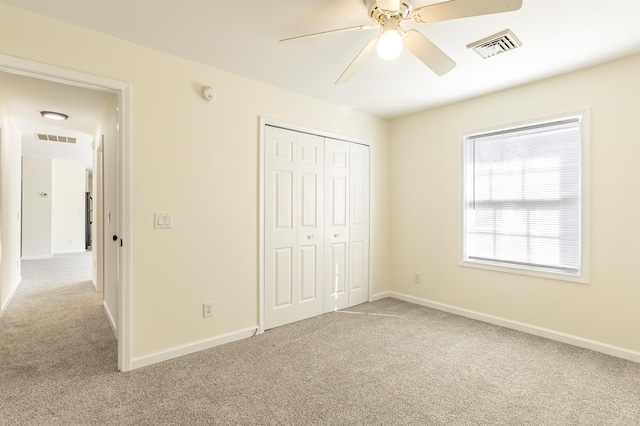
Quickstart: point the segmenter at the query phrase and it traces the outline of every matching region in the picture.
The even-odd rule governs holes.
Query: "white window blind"
[[[463,261],[486,263],[495,265],[574,275],[579,275],[581,270],[581,172],[582,154],[581,118],[579,116],[516,128],[467,136],[465,140],[464,185],[464,210]]]

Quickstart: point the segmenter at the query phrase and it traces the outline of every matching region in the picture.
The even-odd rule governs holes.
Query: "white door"
[[[324,215],[323,204],[324,193],[323,170],[324,158],[323,137],[267,126],[265,130],[265,212],[264,216],[265,238],[265,292],[265,330],[316,315],[322,314],[323,264]]]
[[[118,213],[119,209],[118,202],[118,146],[117,137],[111,131],[107,135],[102,135],[103,155],[103,167],[102,171],[103,179],[102,209],[103,225],[102,251],[103,261],[103,301],[112,319],[112,324],[116,331],[116,337],[121,324],[118,323],[120,316],[118,312],[120,304],[119,287],[119,269],[120,241],[121,237],[118,233]],[[115,115],[115,107],[110,113]]]
[[[349,263],[349,163],[349,142],[330,139],[325,139],[325,221],[326,225],[325,232],[326,237],[325,252],[325,271],[324,312],[329,312],[349,307],[348,277],[347,270]]]
[[[360,144],[350,143],[350,161],[349,178],[350,182],[349,223],[349,276],[348,280],[349,294],[349,307],[368,301],[369,287],[369,207],[369,147]]]
[[[95,217],[94,223],[96,224],[95,240],[92,244],[92,249],[94,260],[95,275],[97,291],[103,294],[104,299],[104,247],[105,242],[104,227],[103,201],[104,193],[104,163],[103,159],[104,141],[104,136],[101,136],[96,149],[96,159],[94,175],[95,187],[94,196],[95,194],[95,203],[94,207]]]

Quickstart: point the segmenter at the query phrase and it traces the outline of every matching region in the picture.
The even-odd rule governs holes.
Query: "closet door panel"
[[[325,138],[325,209],[327,221],[325,233],[326,237],[325,278],[325,292],[324,313],[348,307],[349,303],[348,297],[349,235],[349,143],[342,141]]]
[[[366,286],[364,268],[366,263],[365,261],[366,249],[362,241],[353,241],[350,245],[351,251],[350,255],[351,263],[350,277],[351,291],[363,289]]]
[[[293,263],[293,250],[290,248],[282,248],[274,250],[274,257],[272,258],[274,275],[273,279],[275,283],[274,290],[275,292],[273,296],[274,302],[274,308],[290,307],[293,303]]]
[[[302,247],[300,251],[301,253],[300,259],[302,264],[301,269],[300,292],[300,302],[305,303],[312,302],[317,299],[317,291],[318,287],[317,278],[317,270],[318,266],[317,257],[317,250],[315,246],[311,246],[307,247]]]
[[[346,280],[347,276],[347,243],[332,243],[330,249],[331,254],[330,256],[331,280],[329,284],[328,294],[330,301],[331,310],[342,309],[348,307]]]
[[[296,305],[296,320],[305,319],[323,313],[324,239],[324,139],[318,136],[298,132],[299,154],[297,164],[299,175],[299,226],[297,232],[298,238],[297,242],[299,253],[299,274],[296,282],[298,286]]]
[[[349,268],[349,307],[368,301],[369,297],[369,250],[370,244],[369,237],[370,233],[369,224],[370,211],[369,166],[369,147],[357,144],[350,144],[350,221],[349,247],[350,245]]]
[[[331,199],[329,200],[332,204],[333,208],[332,209],[330,226],[334,229],[341,228],[346,228],[348,223],[347,219],[348,201],[347,197],[348,191],[348,177],[344,176],[334,176],[331,181],[332,185],[331,192]]]
[[[275,200],[274,205],[275,211],[273,216],[276,221],[273,225],[274,229],[285,230],[293,230],[293,222],[294,216],[293,207],[293,191],[294,177],[292,171],[284,170],[274,172],[275,187],[274,191],[275,195]]]
[[[265,282],[265,328],[271,328],[295,321],[296,311],[295,301],[297,296],[295,282],[297,274],[298,253],[297,244],[297,215],[296,208],[297,179],[296,152],[298,145],[294,135],[280,129],[267,127],[265,131],[265,204],[264,208],[265,244],[264,278]]]
[[[302,199],[301,226],[304,229],[317,229],[319,225],[318,220],[318,205],[320,200],[318,198],[318,176],[315,174],[306,173],[301,175],[301,195]]]

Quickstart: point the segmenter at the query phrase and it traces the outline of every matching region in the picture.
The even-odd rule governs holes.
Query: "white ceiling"
[[[391,118],[548,77],[640,52],[640,0],[525,0],[520,11],[419,25],[403,22],[403,29],[417,28],[458,63],[455,69],[440,78],[405,50],[395,62],[385,62],[373,54],[348,83],[336,86],[334,82],[364,45],[378,34],[378,30],[340,33],[279,44],[279,39],[315,32],[370,23],[363,0],[142,0],[134,1],[100,0],[71,1],[57,0],[0,0],[6,3],[250,78],[333,103],[350,107],[385,118]],[[524,43],[521,48],[484,60],[464,46],[508,28]],[[414,0],[414,8],[438,2],[434,0]]]
[[[83,164],[88,169],[92,169],[92,151],[91,144],[100,119],[110,98],[113,94],[4,72],[0,72],[0,95],[22,137],[22,155],[45,158],[54,158]],[[36,138],[35,133],[78,138],[75,144],[61,142],[41,141]],[[68,115],[69,119],[65,121],[54,121],[42,117],[39,111],[52,111],[61,112]]]
[[[522,9],[514,12],[420,25],[403,24],[405,30],[417,28],[457,62],[456,68],[439,78],[406,51],[396,61],[386,62],[373,55],[349,82],[338,87],[334,83],[354,57],[368,41],[377,36],[376,30],[335,34],[282,44],[277,40],[298,35],[370,23],[362,0],[1,0],[5,3],[239,75],[319,99],[389,119],[582,68],[640,52],[640,0],[525,0]],[[110,94],[0,73],[0,95],[25,139],[25,155],[61,157],[60,149],[71,147],[60,144],[56,153],[51,152],[53,141],[31,146],[26,139],[36,132],[79,137],[78,147],[87,148]],[[501,31],[510,28],[523,43],[522,48],[484,60],[464,47],[470,43]],[[65,123],[52,123],[40,117],[39,110],[61,111],[71,116]],[[48,33],[33,33],[46,46]],[[415,7],[437,2],[433,0],[415,0]]]

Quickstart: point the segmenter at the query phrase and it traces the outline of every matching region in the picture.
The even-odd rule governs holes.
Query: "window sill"
[[[580,275],[556,272],[551,272],[543,270],[537,270],[533,268],[512,267],[489,262],[465,260],[458,261],[459,266],[493,271],[513,274],[531,276],[553,280],[568,281],[583,284],[589,284],[589,278],[584,272]]]

